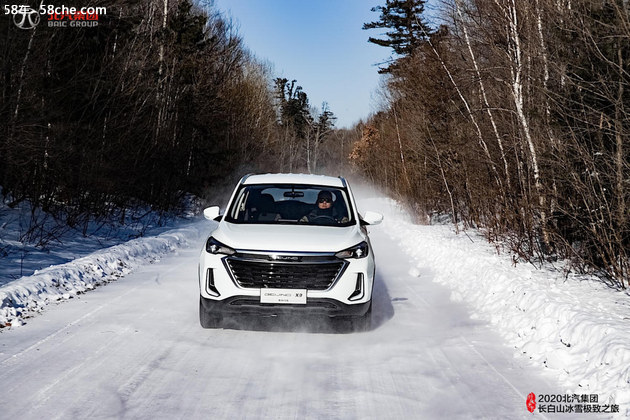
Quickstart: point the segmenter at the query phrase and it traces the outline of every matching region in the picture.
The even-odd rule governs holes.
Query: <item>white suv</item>
[[[200,323],[205,328],[218,326],[223,316],[233,314],[278,315],[297,312],[350,319],[355,329],[368,329],[371,321],[372,292],[375,269],[374,257],[365,226],[381,223],[383,216],[374,212],[358,213],[353,195],[345,179],[318,175],[292,174],[266,174],[243,176],[234,191],[224,214],[219,216],[219,207],[210,207],[204,210],[204,217],[219,221],[218,227],[210,235],[200,256],[199,273],[200,299],[199,311]]]

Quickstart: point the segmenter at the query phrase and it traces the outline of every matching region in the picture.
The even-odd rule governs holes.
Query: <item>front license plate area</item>
[[[260,303],[287,304],[306,304],[306,297],[307,293],[306,289],[261,289],[260,298]]]

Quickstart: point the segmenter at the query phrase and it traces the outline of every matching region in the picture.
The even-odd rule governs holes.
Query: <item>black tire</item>
[[[203,298],[200,296],[199,309],[199,316],[200,324],[204,329],[212,328],[216,328],[220,325],[222,318],[220,315],[212,314],[208,313],[204,307],[202,302]]]
[[[353,331],[360,332],[368,331],[371,329],[372,321],[372,303],[370,302],[368,309],[364,315],[357,317],[351,317],[351,326]]]

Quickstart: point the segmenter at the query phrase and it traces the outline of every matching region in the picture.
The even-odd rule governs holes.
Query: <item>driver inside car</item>
[[[299,222],[313,222],[319,219],[324,219],[333,220],[338,223],[344,223],[348,221],[348,217],[340,217],[336,209],[333,205],[333,196],[331,192],[326,190],[321,190],[318,194],[314,209],[309,213],[301,218]]]

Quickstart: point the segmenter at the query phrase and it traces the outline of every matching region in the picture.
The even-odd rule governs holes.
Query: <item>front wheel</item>
[[[351,324],[353,331],[362,332],[367,331],[371,329],[372,321],[372,303],[370,302],[368,309],[364,315],[357,317],[351,317]]]
[[[220,315],[212,314],[208,313],[208,311],[204,308],[202,300],[204,298],[200,296],[199,309],[199,315],[200,325],[204,328],[208,329],[209,328],[217,328],[220,324],[222,319]]]
[[[360,316],[356,316],[340,318],[340,321],[345,322],[350,328],[351,332],[360,332],[369,331],[372,327],[372,302],[371,302],[366,313]]]

